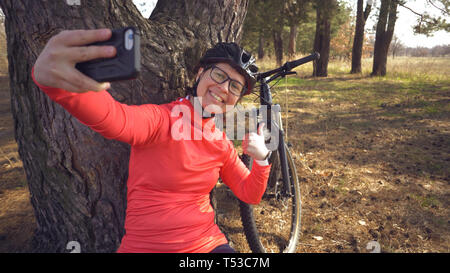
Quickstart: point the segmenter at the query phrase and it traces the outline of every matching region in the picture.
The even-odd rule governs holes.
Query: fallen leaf
[[[323,237],[319,236],[313,236],[314,239],[319,241],[323,240]]]

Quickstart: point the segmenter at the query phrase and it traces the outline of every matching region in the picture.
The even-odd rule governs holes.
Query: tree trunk
[[[276,29],[274,29],[272,33],[273,33],[273,38],[274,48],[277,66],[281,66],[282,65],[283,57],[283,47],[282,34],[282,30]]]
[[[329,58],[330,47],[331,25],[331,20],[333,9],[337,4],[335,0],[325,0],[321,1],[318,1],[319,3],[316,9],[316,29],[314,43],[314,51],[320,53],[320,59],[314,63],[314,67],[313,76],[326,77],[327,75],[327,69]]]
[[[48,39],[63,29],[114,28],[130,25],[138,27],[141,32],[142,73],[137,80],[113,83],[110,92],[115,99],[126,104],[163,103],[184,95],[186,86],[192,84],[193,73],[192,69],[205,49],[219,41],[240,41],[241,29],[249,1],[211,0],[190,1],[186,0],[159,1],[150,19],[144,19],[131,1],[117,0],[81,1],[81,5],[69,6],[66,1],[24,0],[1,0],[0,5],[6,17],[6,24],[12,111],[15,122],[15,134],[27,178],[37,222],[37,231],[34,238],[34,250],[41,252],[68,252],[66,246],[69,241],[78,241],[82,252],[115,252],[124,233],[124,222],[126,206],[126,183],[128,172],[129,146],[113,140],[107,140],[80,123],[38,89],[31,79],[31,69]]]
[[[259,33],[258,48],[258,59],[263,59],[264,57],[264,40],[263,33],[261,32]]]
[[[285,6],[286,0],[280,1],[268,1],[271,2],[269,6],[271,8],[272,14],[271,18],[266,19],[271,21],[271,26],[273,42],[274,50],[277,66],[281,66],[283,61],[283,41],[282,36],[283,30],[286,11]]]
[[[289,59],[292,61],[296,52],[296,41],[298,30],[298,25],[291,25],[290,28],[289,43],[288,47],[288,51]]]
[[[371,75],[374,76],[386,76],[386,69],[389,46],[393,36],[395,24],[397,17],[397,12],[398,0],[382,0],[381,3],[379,19],[377,25],[374,50],[373,67]]]
[[[358,0],[357,7],[357,14],[354,38],[352,52],[352,66],[351,73],[361,73],[361,62],[363,46],[364,36],[364,29],[366,21],[371,10],[371,1],[368,2],[364,11],[363,10],[363,4],[364,0]]]

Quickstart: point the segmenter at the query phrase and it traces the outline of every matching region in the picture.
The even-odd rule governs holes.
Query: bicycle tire
[[[300,235],[301,223],[301,199],[298,178],[296,168],[290,152],[287,146],[285,146],[292,193],[290,211],[281,215],[281,218],[290,218],[289,230],[284,230],[283,234],[277,232],[279,227],[270,226],[272,232],[268,232],[268,225],[264,218],[277,216],[282,207],[286,209],[281,200],[276,200],[276,191],[274,197],[274,191],[281,190],[280,185],[283,187],[284,183],[280,174],[281,173],[278,152],[274,152],[269,160],[272,165],[272,167],[268,182],[268,186],[260,204],[256,205],[251,205],[239,200],[241,218],[247,241],[252,252],[256,253],[279,252],[292,253],[296,251]],[[246,155],[241,158],[248,168],[251,169],[252,159]],[[266,225],[264,232],[259,232]],[[278,219],[281,221],[286,221],[286,219]],[[262,216],[267,212],[268,215]]]

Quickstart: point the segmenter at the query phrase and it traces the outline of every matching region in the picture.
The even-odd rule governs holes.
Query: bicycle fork
[[[283,129],[280,111],[281,109],[280,105],[276,104],[272,105],[267,105],[266,113],[267,117],[262,117],[263,120],[266,120],[267,128],[271,133],[272,138],[274,136],[272,133],[272,129],[278,130],[278,135],[274,135],[278,138],[278,143],[277,148],[280,161],[281,170],[283,185],[283,190],[281,193],[282,197],[292,197],[291,185],[288,167],[285,140],[284,141],[285,134]],[[260,110],[258,110],[257,116],[259,116]],[[258,128],[258,124],[256,124],[256,128]]]
[[[279,143],[278,150],[280,158],[280,162],[282,174],[284,185],[284,189],[283,193],[285,197],[291,197],[292,195],[291,190],[291,186],[287,160],[286,149],[284,139],[284,132],[281,128],[279,131]]]
[[[290,178],[289,174],[287,158],[285,140],[284,136],[285,136],[282,124],[281,115],[279,111],[276,112],[278,120],[279,127],[278,125],[279,137],[278,150],[283,181],[284,185],[283,191],[282,193],[284,197],[286,197],[290,198],[292,196]]]

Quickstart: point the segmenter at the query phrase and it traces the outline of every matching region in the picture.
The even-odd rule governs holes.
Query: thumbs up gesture
[[[242,144],[243,149],[244,153],[250,156],[254,159],[259,160],[264,160],[268,154],[269,152],[265,144],[264,134],[263,133],[265,124],[261,123],[258,128],[257,133],[252,132],[244,136],[244,138]]]

